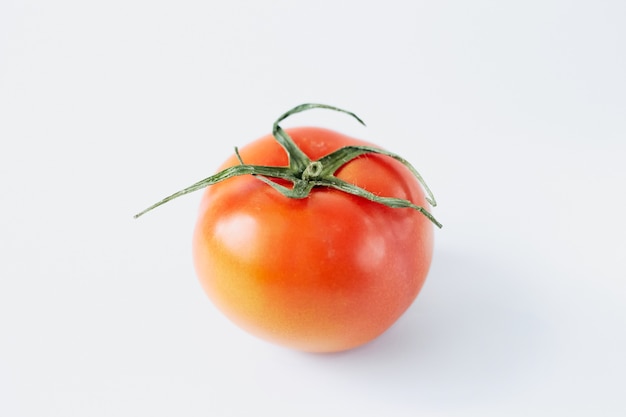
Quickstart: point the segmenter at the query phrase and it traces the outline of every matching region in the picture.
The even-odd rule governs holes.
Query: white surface
[[[416,416],[624,416],[626,383],[626,167],[626,4],[622,1],[385,1],[231,1],[227,2],[115,0],[106,2],[5,0],[0,5],[0,338],[0,416]],[[258,341],[227,322],[207,300],[196,281],[190,261],[190,237],[200,193],[185,197],[135,222],[131,216],[150,203],[213,172],[232,149],[269,132],[274,119],[289,107],[311,100],[353,109],[369,124],[364,129],[344,116],[315,111],[292,118],[284,125],[319,124],[376,142],[407,157],[424,174],[440,203],[435,213],[445,227],[436,233],[436,257],[426,285],[411,310],[384,336],[360,349],[342,354],[318,356],[289,351]]]

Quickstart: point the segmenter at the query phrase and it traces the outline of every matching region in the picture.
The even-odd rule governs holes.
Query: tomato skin
[[[265,340],[294,349],[313,352],[332,352],[350,349],[371,341],[390,327],[414,301],[424,282],[431,262],[433,247],[433,225],[425,215],[411,208],[393,208],[333,189],[317,187],[304,199],[289,199],[253,176],[243,175],[209,186],[204,193],[193,238],[194,265],[201,284],[212,301],[228,318],[247,331]],[[368,154],[349,162],[336,173],[337,177],[379,195],[402,198],[427,208],[424,193],[417,180],[403,164],[387,156]],[[344,145],[372,145],[326,129],[314,128],[297,128],[286,131],[304,153],[314,161]],[[268,135],[239,150],[245,164],[287,166],[287,154],[272,136]],[[233,154],[220,169],[241,163]]]

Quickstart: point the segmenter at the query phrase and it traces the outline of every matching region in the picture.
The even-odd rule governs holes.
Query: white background
[[[557,416],[626,416],[626,112],[626,3],[620,0],[440,1],[291,1],[1,0],[0,17],[0,416]],[[291,118],[283,125],[317,124],[369,140],[405,156],[422,172],[440,202],[434,213],[445,227],[437,232],[434,262],[425,287],[410,311],[382,337],[360,349],[335,355],[312,355],[286,350],[251,337],[231,324],[211,305],[198,284],[191,265],[190,238],[201,193],[179,199],[135,221],[131,215],[160,198],[212,173],[233,149],[269,132],[275,117],[295,105],[312,100],[356,111],[369,125],[366,129],[343,115],[317,110]]]

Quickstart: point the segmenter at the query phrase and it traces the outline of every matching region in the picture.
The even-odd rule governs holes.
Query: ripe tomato
[[[334,189],[316,188],[304,199],[288,199],[254,176],[238,176],[208,187],[204,193],[193,239],[193,253],[197,274],[204,289],[215,304],[227,317],[247,331],[269,341],[300,350],[320,352],[341,351],[361,345],[377,337],[392,325],[414,301],[424,282],[430,265],[433,249],[433,225],[424,215],[410,208],[392,208]],[[422,206],[426,205],[424,193],[412,173],[398,161],[379,155],[369,155],[351,161],[337,172],[336,176],[376,194],[403,198]],[[343,146],[367,144],[338,133],[320,128],[300,128],[286,131],[306,155],[315,160]],[[270,134],[240,150],[241,159],[247,164],[286,166],[287,158],[283,149]],[[220,169],[236,165],[240,162],[233,155]]]
[[[283,130],[277,123],[291,114],[315,107],[329,108],[354,115],[343,110],[323,105],[301,105],[276,120],[273,133],[250,143],[225,162],[218,173],[161,201],[138,215],[181,195],[209,186],[204,192],[193,237],[193,259],[198,278],[209,297],[226,316],[245,330],[263,339],[295,349],[314,352],[329,352],[347,350],[371,341],[387,330],[411,305],[425,281],[433,253],[433,224],[441,226],[424,207],[429,203],[435,205],[432,195],[419,174],[402,158],[367,143],[330,130],[312,127]]]

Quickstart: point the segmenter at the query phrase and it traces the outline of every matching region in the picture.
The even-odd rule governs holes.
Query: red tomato
[[[347,350],[369,342],[383,333],[408,309],[421,289],[430,266],[433,249],[433,223],[422,213],[411,208],[394,208],[328,187],[314,187],[306,198],[287,198],[254,175],[230,177],[205,189],[193,238],[193,257],[198,277],[208,296],[225,315],[239,326],[262,339],[295,349],[314,352],[329,352]],[[404,199],[422,207],[427,207],[425,193],[413,173],[399,161],[384,155],[367,154],[352,160],[335,172],[336,177],[378,195]],[[286,130],[297,146],[314,161],[346,145],[373,145],[329,130],[318,128],[298,128]],[[272,135],[268,135],[240,149],[241,161],[234,155],[223,164],[222,169],[243,163],[270,166],[286,166],[289,162],[285,151]]]

